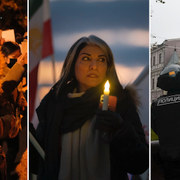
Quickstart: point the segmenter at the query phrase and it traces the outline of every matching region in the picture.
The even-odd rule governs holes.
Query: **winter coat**
[[[160,152],[163,159],[168,159],[169,156],[169,160],[172,158],[179,158],[179,162],[180,160],[180,143],[179,139],[180,135],[180,110],[179,112],[180,106],[180,93],[176,94],[172,93],[174,94],[163,95],[165,96],[160,96],[156,101],[152,103],[152,128],[157,135],[158,135],[161,148]],[[179,152],[179,155],[175,153]]]
[[[159,138],[159,141],[160,147],[156,153],[154,153],[155,160],[156,162],[161,164],[161,168],[163,172],[164,177],[168,179],[180,179],[180,143],[179,139],[180,135],[180,110],[179,112],[180,106],[180,90],[179,93],[170,93],[167,95],[160,96],[156,101],[152,103],[151,116],[152,128]]]
[[[140,174],[147,170],[149,165],[149,151],[148,146],[146,142],[144,133],[134,101],[132,91],[128,89],[124,89],[124,98],[117,105],[117,112],[120,113],[124,121],[124,125],[118,133],[112,140],[110,143],[110,154],[111,176],[111,180],[128,180],[127,173],[134,174]],[[45,152],[45,162],[41,157],[39,160],[40,163],[37,168],[37,156],[33,159],[34,151],[30,152],[30,159],[36,163],[31,163],[31,169],[32,173],[38,173],[38,180],[58,179],[58,176],[60,164],[59,141],[59,128],[63,114],[61,110],[63,106],[61,99],[57,101],[56,96],[56,89],[54,86],[46,96],[45,96],[37,110],[37,114],[39,119],[39,123],[35,136]]]

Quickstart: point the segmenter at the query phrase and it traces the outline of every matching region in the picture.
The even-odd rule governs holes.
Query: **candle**
[[[107,110],[108,108],[109,92],[110,92],[109,89],[110,85],[108,81],[108,79],[105,84],[104,94],[103,103],[102,110]]]

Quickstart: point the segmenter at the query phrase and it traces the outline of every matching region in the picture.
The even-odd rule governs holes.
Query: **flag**
[[[29,72],[30,70],[29,77],[29,118],[31,122],[34,112],[34,108],[36,96],[37,86],[37,79],[39,63],[42,59],[52,54],[53,54],[52,40],[51,33],[51,24],[49,6],[49,1],[47,0],[30,0],[30,13],[29,17],[30,21],[29,26]]]
[[[141,106],[139,107],[140,117],[145,134],[146,140],[148,143],[149,141],[149,65],[147,65],[140,74],[137,78],[133,83],[137,88],[140,95]]]
[[[144,130],[146,140],[149,144],[149,65],[146,65],[142,72],[140,74],[137,78],[133,83],[135,85],[139,92],[140,97],[141,105],[139,108],[139,112],[140,118],[142,125],[142,126]],[[144,180],[148,180],[149,174],[149,169],[142,174],[138,176],[140,177],[137,178]]]

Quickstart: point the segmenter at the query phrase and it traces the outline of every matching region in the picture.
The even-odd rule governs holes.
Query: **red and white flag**
[[[29,79],[29,119],[31,122],[34,112],[36,95],[37,87],[37,81],[38,69],[40,61],[44,58],[52,54],[53,54],[52,40],[51,31],[51,24],[49,6],[49,0],[31,0],[29,1],[30,5],[30,10],[29,37],[29,72],[30,70]]]

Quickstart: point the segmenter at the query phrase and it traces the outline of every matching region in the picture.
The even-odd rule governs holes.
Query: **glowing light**
[[[109,91],[110,85],[108,79],[105,84],[104,94],[103,99],[103,103],[102,110],[108,110],[108,104],[110,89]]]
[[[108,79],[105,84],[104,94],[105,94],[109,95],[109,91],[110,85]]]

